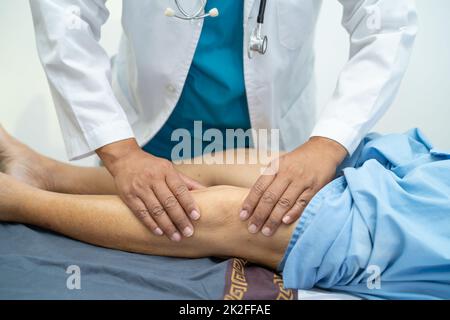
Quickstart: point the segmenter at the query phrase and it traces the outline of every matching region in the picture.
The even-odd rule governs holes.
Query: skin
[[[171,162],[151,155],[141,150],[135,139],[126,139],[105,146],[95,150],[114,179],[117,192],[120,197],[137,217],[151,230],[157,235],[165,234],[172,240],[177,242],[181,240],[182,236],[189,237],[194,233],[192,220],[198,220],[200,216],[200,211],[192,196],[188,191],[203,187],[198,182],[176,171]]]
[[[61,163],[36,153],[10,136],[0,126],[0,170],[5,173],[0,173],[0,221],[24,223],[40,226],[79,240],[100,246],[134,252],[147,254],[194,258],[211,256],[226,257],[239,257],[275,269],[281,260],[295,226],[293,224],[281,226],[271,239],[260,234],[254,235],[246,232],[246,223],[240,220],[237,213],[251,186],[260,174],[261,165],[175,165],[177,172],[196,180],[207,187],[189,192],[202,213],[201,219],[192,222],[195,227],[195,234],[179,243],[175,243],[166,237],[148,232],[145,219],[138,219],[116,194],[114,179],[105,168],[82,168]],[[232,184],[236,186],[213,186],[218,184]],[[248,154],[254,151],[246,150]]]

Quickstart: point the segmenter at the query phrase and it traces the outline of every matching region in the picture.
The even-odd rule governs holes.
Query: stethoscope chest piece
[[[252,32],[250,36],[248,47],[248,57],[252,60],[254,53],[258,53],[262,55],[266,53],[268,45],[268,39],[266,35],[262,35],[262,27],[264,23],[265,10],[266,6],[266,0],[260,0],[260,4],[259,9],[257,20],[257,24]]]
[[[252,59],[254,55],[254,53],[258,53],[262,55],[266,53],[268,45],[268,40],[267,36],[263,36],[261,32],[261,30],[262,24],[258,23],[258,24],[253,31],[250,36],[250,38],[248,44],[248,56],[251,60]]]

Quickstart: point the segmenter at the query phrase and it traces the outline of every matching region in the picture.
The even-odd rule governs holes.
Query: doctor
[[[314,44],[315,27],[321,4],[320,0],[267,0],[261,34],[268,36],[268,47],[264,54],[252,50],[253,58],[249,57],[248,47],[251,35],[257,25],[260,0],[209,0],[204,11],[212,15],[203,19],[184,20],[165,16],[196,13],[202,4],[201,0],[178,1],[179,7],[171,0],[123,0],[123,33],[118,55],[111,61],[100,45],[101,27],[109,19],[104,0],[30,0],[39,54],[47,75],[60,123],[69,158],[78,159],[97,153],[115,180],[118,194],[145,226],[158,235],[165,235],[176,242],[194,233],[192,221],[200,218],[201,212],[187,190],[201,187],[198,183],[177,172],[168,160],[175,142],[171,141],[171,133],[179,128],[194,132],[194,121],[202,121],[203,128],[232,129],[280,129],[280,145],[288,153],[281,158],[277,175],[261,175],[242,205],[241,220],[247,220],[249,232],[271,236],[281,223],[294,223],[313,196],[326,184],[334,178],[337,167],[347,155],[353,153],[363,137],[391,105],[407,66],[417,28],[416,14],[412,0],[340,0],[344,9],[342,22],[350,37],[349,59],[341,72],[335,92],[317,121],[315,116],[314,67]]]

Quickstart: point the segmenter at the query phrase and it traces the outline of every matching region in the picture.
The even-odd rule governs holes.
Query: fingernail
[[[249,232],[253,234],[257,233],[258,229],[256,225],[255,224],[251,224],[248,228]]]
[[[197,210],[193,210],[190,214],[191,219],[196,220],[198,220],[200,218],[200,214]]]
[[[176,242],[182,241],[181,240],[181,236],[178,232],[174,232],[176,233],[172,234],[171,240],[175,241]]]
[[[291,222],[291,217],[290,216],[286,216],[282,219],[283,223],[288,224]]]
[[[163,235],[163,231],[159,228],[156,228],[154,231],[155,234],[160,236]]]
[[[262,234],[266,236],[271,236],[271,232],[272,233],[270,228],[266,227],[264,229],[263,227]]]
[[[190,227],[186,227],[183,231],[183,235],[186,237],[191,237],[193,234],[193,229]]]
[[[246,220],[248,218],[249,214],[247,210],[242,210],[240,213],[240,219],[242,220]]]

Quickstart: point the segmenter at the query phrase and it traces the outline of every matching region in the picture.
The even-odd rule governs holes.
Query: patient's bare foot
[[[7,133],[0,124],[0,171],[11,176],[20,181],[40,189],[51,190],[53,186],[50,167],[52,163],[52,160],[39,154]]]

